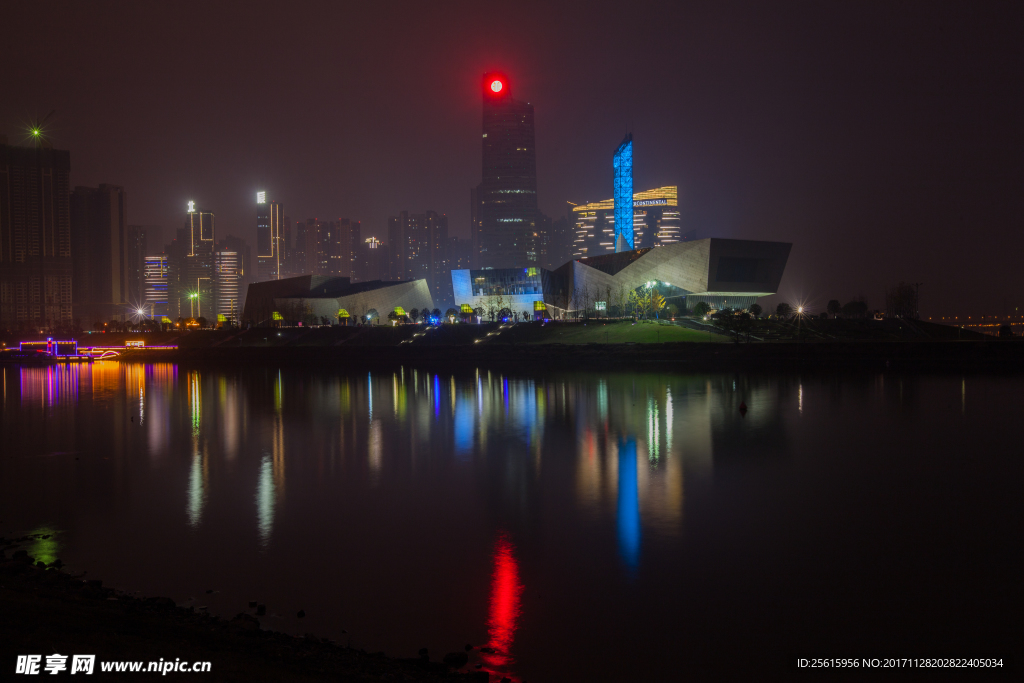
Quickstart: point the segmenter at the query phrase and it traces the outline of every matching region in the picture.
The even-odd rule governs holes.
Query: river
[[[0,535],[49,532],[28,551],[45,562],[60,557],[70,568],[129,592],[164,596],[230,618],[255,601],[267,605],[262,627],[298,634],[309,632],[369,650],[410,658],[425,646],[433,659],[474,644],[470,663],[518,681],[666,680],[733,669],[794,671],[799,657],[946,657],[1003,655],[1020,637],[999,625],[1017,619],[1021,603],[1021,377],[955,374],[679,374],[655,372],[499,373],[476,367],[438,374],[411,367],[361,373],[283,369],[191,369],[170,364],[96,364],[39,368],[3,367]]]

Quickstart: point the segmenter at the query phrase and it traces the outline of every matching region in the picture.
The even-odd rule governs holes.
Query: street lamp
[[[194,313],[193,304],[194,300],[198,298],[198,293],[189,293],[190,305],[190,317],[194,318]]]

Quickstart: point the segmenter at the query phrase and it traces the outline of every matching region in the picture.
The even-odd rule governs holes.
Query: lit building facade
[[[273,279],[279,279],[282,275],[283,249],[282,224],[282,207],[280,203],[267,200],[265,190],[257,193],[257,273],[258,280],[263,281]]]
[[[162,246],[162,230],[160,226],[144,225],[128,225],[128,256],[127,260],[128,280],[128,298],[129,308],[146,302],[145,257],[160,253]]]
[[[535,235],[538,217],[534,119],[534,105],[513,99],[508,80],[502,74],[485,74],[482,82],[483,116],[482,160],[482,181],[471,193],[471,237],[478,266],[484,268],[524,267],[538,264]]]
[[[144,257],[144,285],[143,308],[145,316],[159,320],[165,316],[169,316],[169,257],[166,253],[160,255]]]
[[[231,251],[216,251],[214,255],[214,287],[216,323],[237,323],[242,309],[242,303],[239,298],[241,289],[241,261],[239,253]]]
[[[681,233],[678,188],[674,186],[667,186],[633,194],[630,225],[631,236],[637,249],[663,246],[685,240]],[[614,252],[619,233],[616,230],[616,207],[614,198],[572,207],[575,224],[575,237],[572,243],[572,258],[590,257]]]
[[[613,226],[614,238],[614,252],[630,251],[634,249],[633,210],[633,143],[631,134],[627,134],[613,156],[613,188],[614,222]]]

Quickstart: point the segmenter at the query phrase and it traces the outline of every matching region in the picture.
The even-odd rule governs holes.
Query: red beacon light
[[[492,92],[497,94],[501,92],[504,86],[501,80],[495,79],[490,84],[490,88]]]

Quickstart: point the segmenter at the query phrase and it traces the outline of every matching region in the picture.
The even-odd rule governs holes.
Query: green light
[[[32,131],[32,135],[37,136],[39,136],[41,133],[42,132],[38,129],[33,129]]]

